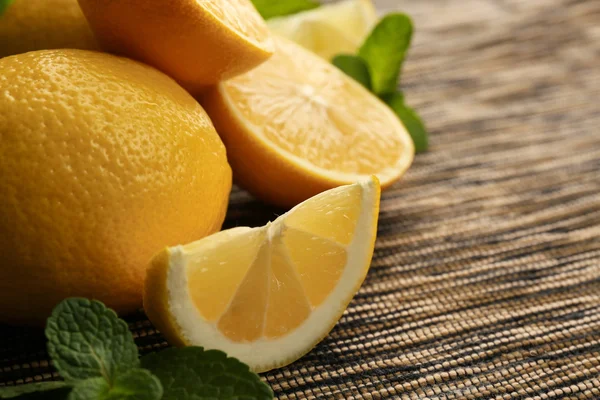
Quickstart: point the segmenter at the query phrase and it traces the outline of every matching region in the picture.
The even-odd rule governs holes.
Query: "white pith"
[[[282,361],[294,359],[308,351],[320,339],[326,335],[353,295],[355,290],[364,279],[372,252],[372,236],[378,219],[374,214],[377,200],[375,184],[371,179],[361,182],[361,211],[353,239],[346,249],[348,253],[347,263],[337,285],[323,303],[314,309],[307,319],[297,328],[289,333],[276,339],[262,339],[252,342],[234,342],[222,334],[217,328],[215,323],[207,322],[193,303],[188,285],[187,268],[185,263],[187,256],[182,246],[177,246],[170,249],[170,261],[167,276],[167,284],[169,311],[173,317],[186,343],[202,346],[209,349],[220,349],[248,364],[255,370],[262,371],[282,363]],[[268,235],[277,235],[287,213],[268,226],[254,229],[268,229]],[[245,235],[253,230],[249,228],[236,228],[239,235]]]

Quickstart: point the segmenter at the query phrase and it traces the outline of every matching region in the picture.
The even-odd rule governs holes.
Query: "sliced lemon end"
[[[286,365],[309,351],[331,330],[364,280],[372,257],[378,218],[380,187],[377,178],[373,177],[359,183],[327,191],[299,205],[263,228],[237,228],[221,232],[188,245],[171,248],[155,257],[148,274],[145,304],[150,318],[169,340],[177,344],[190,344],[222,350],[246,363],[259,372]],[[338,230],[352,230],[341,235]]]

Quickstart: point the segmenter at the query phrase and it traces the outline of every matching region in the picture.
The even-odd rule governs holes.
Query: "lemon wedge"
[[[346,0],[339,2],[323,5],[318,8],[283,17],[279,17],[268,20],[268,26],[272,31],[293,41],[314,52],[327,60],[331,60],[335,55],[343,53],[354,54],[362,44],[366,36],[374,26],[378,19],[376,10],[371,0]]]
[[[254,371],[261,372],[289,364],[308,352],[332,329],[363,282],[370,265],[376,236],[380,196],[380,187],[377,178],[372,177],[358,183],[329,190],[300,204],[271,223],[259,228],[241,227],[223,231],[190,244],[168,248],[155,256],[147,273],[144,297],[144,305],[149,318],[174,346],[194,345],[222,350],[248,364]]]

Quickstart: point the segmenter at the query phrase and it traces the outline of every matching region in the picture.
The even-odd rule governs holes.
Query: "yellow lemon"
[[[205,93],[202,103],[213,121],[227,148],[229,159],[238,182],[264,201],[283,206],[292,206],[327,189],[351,183],[375,174],[384,188],[398,180],[410,166],[414,157],[414,145],[407,131],[390,108],[361,85],[329,63],[289,40],[276,38],[276,55],[259,67],[245,74],[221,83]]]
[[[94,36],[76,0],[15,0],[0,18],[0,58],[7,56],[37,50],[66,48],[95,50],[97,46]]]
[[[263,227],[253,229],[240,227],[224,231],[187,245],[171,247],[156,255],[148,272],[144,295],[144,307],[151,320],[173,345],[195,345],[222,350],[246,363],[259,372],[289,364],[308,352],[331,330],[364,280],[370,265],[376,236],[380,196],[379,182],[373,177],[355,184],[330,190],[310,199]]]
[[[223,221],[231,185],[231,174],[224,147],[202,107],[172,79],[150,67],[127,59],[101,53],[78,50],[47,50],[0,58],[0,251],[0,322],[42,324],[56,303],[66,297],[77,296],[99,299],[122,314],[141,307],[145,271],[151,256],[165,246],[198,239],[219,230]]]
[[[268,59],[274,53],[270,33],[264,21],[249,0],[121,0],[117,1],[97,0],[78,0],[83,10],[104,49],[143,61],[160,69],[179,81],[185,88],[193,92],[201,90],[206,86],[248,71]]]

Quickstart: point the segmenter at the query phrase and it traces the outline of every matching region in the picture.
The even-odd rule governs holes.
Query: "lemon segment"
[[[205,319],[215,322],[224,312],[228,306],[239,284],[252,266],[252,262],[258,255],[259,245],[264,241],[264,233],[260,231],[254,231],[246,233],[246,229],[234,229],[221,232],[216,234],[223,237],[209,242],[198,242],[196,246],[192,245],[184,246],[185,253],[189,255],[189,269],[188,274],[190,282],[190,286],[196,288],[192,295],[192,300]],[[216,243],[220,243],[219,252],[211,251]],[[217,264],[220,268],[211,268]]]
[[[337,284],[340,277],[345,267],[347,259],[347,253],[346,249],[326,239],[311,235],[301,231],[293,230],[288,230],[284,236],[284,242],[289,250],[291,262],[295,265],[301,281],[306,291],[307,297],[313,306],[319,306],[325,299]]]
[[[267,306],[268,296],[268,288],[270,272],[269,268],[270,264],[270,251],[268,242],[261,245],[256,261],[252,265],[247,275],[236,292],[230,305],[217,323],[217,327],[226,337],[235,342],[250,342],[258,340],[262,336],[265,319],[265,311]],[[188,284],[188,289],[191,292],[196,290],[196,288]]]
[[[311,204],[300,204],[290,213],[286,219],[286,225],[290,228],[301,230],[322,238],[328,239],[338,243],[343,246],[347,246],[352,240],[359,214],[361,210],[360,205],[353,201],[360,193],[361,188],[357,186],[347,188],[330,190],[328,197],[319,197],[312,199]]]
[[[272,249],[270,262],[271,272],[269,282],[269,303],[267,308],[264,335],[267,338],[277,338],[286,334],[296,328],[307,319],[312,310],[298,272],[294,267],[286,251],[286,247],[282,242],[280,236],[274,240]]]

